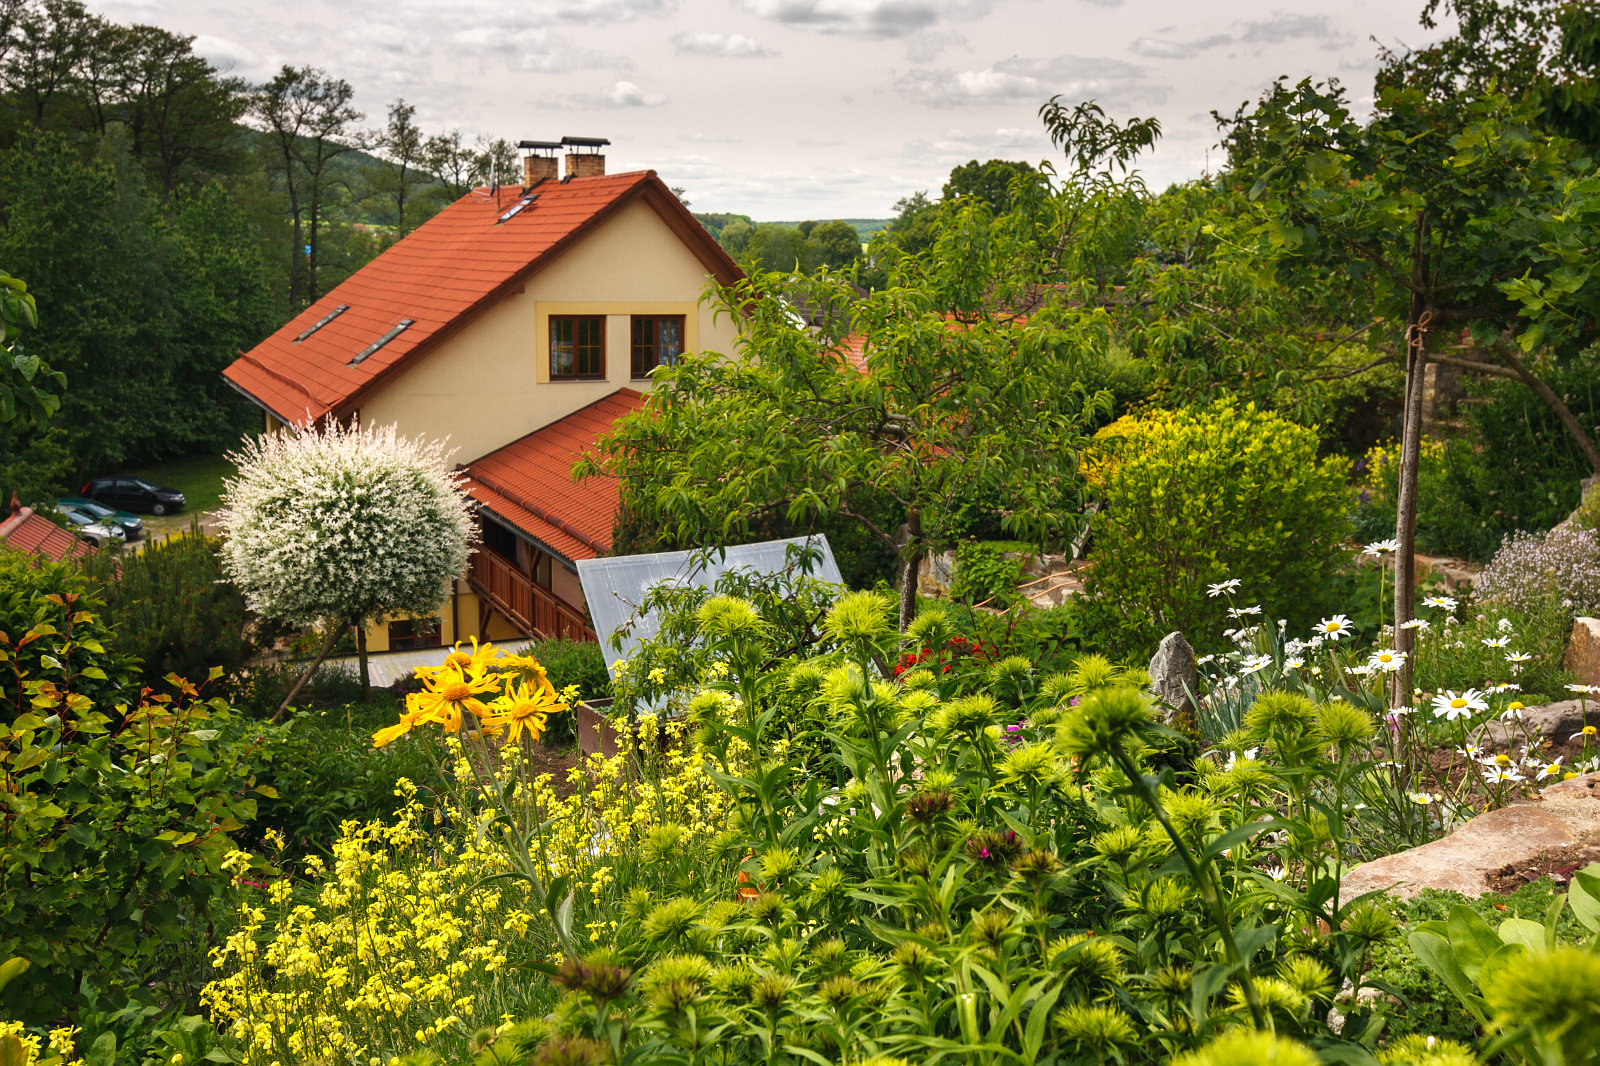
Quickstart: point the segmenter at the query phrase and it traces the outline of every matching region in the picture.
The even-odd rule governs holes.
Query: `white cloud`
[[[657,107],[667,102],[666,95],[656,92],[647,92],[631,81],[619,80],[603,97],[612,107]]]
[[[272,63],[259,53],[247,46],[230,39],[208,35],[197,35],[193,43],[193,50],[223,72],[253,79],[263,79],[272,75],[273,69]]]
[[[589,24],[607,24],[630,21],[643,17],[668,17],[676,13],[679,0],[568,0],[560,3],[542,5],[533,9],[537,13],[548,12],[550,16],[565,22]]]
[[[1070,101],[1093,99],[1111,107],[1165,100],[1167,87],[1150,83],[1145,68],[1114,59],[1065,55],[1045,58],[1011,57],[981,70],[913,69],[895,79],[895,88],[907,97],[932,107],[949,107],[1030,103],[1041,105],[1058,94]]]
[[[744,10],[761,18],[827,33],[839,33],[874,39],[902,38],[930,29],[943,20],[980,18],[990,12],[991,0],[738,0]]]
[[[1203,38],[1188,40],[1174,40],[1169,38],[1144,36],[1134,40],[1130,46],[1132,52],[1143,57],[1158,59],[1190,59],[1201,53],[1233,42],[1233,38],[1226,34],[1215,34]]]
[[[701,144],[738,144],[743,142],[743,137],[738,134],[715,134],[694,132],[696,133],[680,134],[678,140],[685,142]]]
[[[713,57],[742,58],[758,58],[775,56],[777,53],[767,48],[754,38],[737,33],[727,34],[715,32],[690,32],[686,31],[673,36],[672,41],[677,54]]]
[[[1299,40],[1320,41],[1325,48],[1337,48],[1350,42],[1351,35],[1338,29],[1327,15],[1307,15],[1276,12],[1269,19],[1247,23],[1239,38],[1241,44],[1277,45]]]
[[[957,47],[972,51],[971,46],[966,37],[958,32],[925,30],[914,34],[906,43],[906,54],[908,59],[916,63],[925,63],[936,58],[946,50]]]

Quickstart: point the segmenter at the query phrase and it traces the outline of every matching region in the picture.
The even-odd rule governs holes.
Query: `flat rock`
[[[1600,618],[1580,617],[1575,620],[1564,661],[1564,667],[1576,675],[1579,683],[1587,685],[1600,685]]]
[[[1600,774],[1588,774],[1545,788],[1538,797],[1475,817],[1444,838],[1358,866],[1344,877],[1342,898],[1349,899],[1369,891],[1384,890],[1400,898],[1409,898],[1426,888],[1454,891],[1475,898],[1489,890],[1488,876],[1503,867],[1528,862],[1549,851],[1568,845],[1592,843],[1600,839]]]
[[[1523,709],[1521,722],[1492,721],[1483,726],[1473,738],[1484,749],[1506,751],[1524,744],[1524,734],[1535,742],[1544,739],[1559,744],[1565,742],[1589,724],[1600,726],[1600,700],[1566,700]]]

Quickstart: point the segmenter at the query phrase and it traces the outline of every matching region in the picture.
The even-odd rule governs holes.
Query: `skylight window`
[[[376,352],[398,336],[415,322],[410,319],[403,319],[374,342],[356,355],[347,365],[357,365]]]
[[[496,225],[502,224],[514,217],[538,199],[538,194],[533,194],[522,198],[518,203],[498,217]]]
[[[331,322],[341,314],[349,309],[349,305],[341,304],[305,330],[298,334],[295,339],[296,343],[303,341],[316,332]]]

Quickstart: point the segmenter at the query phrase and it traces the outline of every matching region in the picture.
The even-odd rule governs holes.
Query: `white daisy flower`
[[[1429,805],[1433,802],[1433,798],[1429,793],[1423,792],[1411,792],[1406,796],[1410,801],[1416,804],[1423,806]]]
[[[1336,641],[1353,632],[1353,623],[1345,614],[1337,614],[1332,617],[1323,619],[1318,626],[1318,635],[1328,640]]]
[[[1453,611],[1458,607],[1458,602],[1454,597],[1437,595],[1426,597],[1422,602],[1425,607],[1442,609],[1448,611]]]
[[[1285,669],[1297,669],[1302,668],[1305,664],[1304,658],[1292,655],[1285,658],[1283,665]]]
[[[1483,777],[1486,782],[1492,784],[1515,782],[1523,780],[1523,776],[1515,768],[1503,766],[1485,767]]]
[[[1363,554],[1376,556],[1387,553],[1395,553],[1400,545],[1396,539],[1391,538],[1364,545]]]
[[[1389,649],[1379,649],[1372,653],[1367,665],[1371,668],[1380,670],[1384,672],[1394,672],[1402,666],[1407,658],[1407,654]]]
[[[1565,756],[1556,758],[1541,768],[1537,776],[1537,780],[1543,781],[1550,777],[1560,776],[1564,769],[1562,765]]]
[[[1246,658],[1241,664],[1241,674],[1253,674],[1271,665],[1273,661],[1271,656],[1265,655],[1257,655]]]
[[[1207,596],[1213,598],[1217,596],[1237,590],[1242,584],[1242,580],[1234,578],[1226,580],[1222,582],[1208,585]]]
[[[1448,690],[1433,698],[1433,714],[1452,722],[1461,717],[1471,717],[1474,713],[1488,710],[1488,705],[1480,691],[1471,688],[1459,694]]]
[[[1503,648],[1510,643],[1511,637],[1507,636],[1501,636],[1493,638],[1482,638],[1481,643],[1485,646],[1491,648]]]
[[[1531,654],[1519,651],[1515,651],[1506,653],[1505,660],[1509,663],[1522,663],[1530,661],[1534,658]]]
[[[1418,618],[1409,620],[1400,624],[1400,628],[1411,630],[1425,630],[1431,628],[1431,624],[1425,619]]]

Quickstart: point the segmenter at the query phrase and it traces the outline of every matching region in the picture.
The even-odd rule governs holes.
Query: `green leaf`
[[[1458,966],[1468,978],[1476,981],[1479,970],[1485,959],[1503,945],[1496,932],[1474,911],[1465,905],[1455,905],[1446,919],[1450,943]]]
[[[1502,922],[1497,933],[1505,944],[1519,944],[1529,950],[1539,951],[1545,949],[1545,928],[1543,924],[1526,919],[1512,917]]]
[[[96,1039],[87,1053],[83,1056],[85,1066],[116,1066],[116,1051],[117,1043],[115,1034],[111,1032],[104,1032]]]
[[[1408,940],[1413,952],[1428,968],[1434,972],[1481,1025],[1488,1022],[1482,998],[1477,995],[1472,983],[1456,960],[1449,939],[1421,931],[1410,934]]]
[[[1600,864],[1593,864],[1574,874],[1569,889],[1567,901],[1577,919],[1591,932],[1600,932]]]
[[[0,963],[0,990],[3,990],[10,981],[28,969],[31,964],[27,959],[16,957],[11,957]]]

